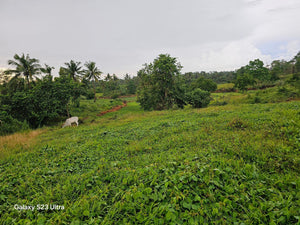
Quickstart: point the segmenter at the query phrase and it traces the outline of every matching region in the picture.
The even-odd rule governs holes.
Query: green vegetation
[[[15,69],[5,71],[6,74],[11,74],[15,76],[11,79],[15,80],[21,76],[23,76],[25,78],[28,90],[31,86],[31,81],[33,81],[33,79],[39,72],[40,65],[38,64],[39,62],[40,61],[34,58],[30,58],[29,55],[26,55],[26,58],[24,54],[23,53],[21,57],[17,54],[14,55],[14,60],[9,60],[7,64],[15,67]]]
[[[189,85],[187,81],[179,74],[182,67],[176,59],[167,54],[165,55],[161,54],[159,57],[155,59],[153,63],[145,64],[143,69],[138,72],[138,77],[140,78],[140,82],[137,93],[137,100],[144,110],[162,110],[174,108],[183,108],[185,105],[190,104],[195,108],[199,108],[206,107],[210,101],[210,92],[217,90],[217,85],[213,80],[202,77],[198,78]]]
[[[101,112],[106,111],[114,107],[122,104],[122,100],[120,99],[113,100],[111,99],[102,99],[91,105],[91,101],[83,98],[80,101],[80,106],[78,107],[74,107],[70,110],[71,115],[78,116],[81,120],[82,123],[87,123],[94,122],[100,117],[96,116]]]
[[[247,103],[277,102],[299,98],[300,94],[299,70],[300,58],[298,53],[290,62],[276,60],[272,62],[270,68],[264,67],[263,62],[257,58],[234,72],[197,72],[180,74],[181,66],[177,59],[167,54],[162,54],[151,63],[140,70],[137,77],[132,77],[126,73],[124,79],[119,79],[115,74],[111,75],[109,73],[101,79],[101,72],[94,62],[89,61],[84,64],[86,68],[82,69],[81,62],[76,62],[72,60],[59,69],[59,77],[53,77],[51,71],[55,68],[46,64],[41,68],[39,60],[28,56],[15,54],[14,59],[7,62],[15,68],[0,73],[0,121],[5,124],[0,127],[0,136],[23,130],[56,124],[72,115],[69,111],[81,112],[84,107],[80,107],[80,98],[93,99],[95,103],[100,93],[106,98],[117,99],[122,96],[131,96],[137,94],[137,100],[144,110],[160,110],[182,108],[189,103],[194,107],[206,107],[211,99],[210,94],[202,91],[213,92],[222,92],[247,91],[255,89],[262,89],[276,86],[280,89],[277,94],[270,98],[266,99],[258,94],[254,97],[249,94]],[[219,101],[214,99],[211,105],[227,105],[226,101]],[[232,83],[220,84],[222,82],[235,82],[232,88]]]
[[[140,79],[140,84],[137,92],[138,96],[137,100],[140,104],[143,109],[148,110],[160,110],[169,109],[176,105],[183,108],[182,99],[178,97],[177,85],[176,81],[180,73],[181,67],[180,63],[174,58],[167,54],[162,54],[153,61],[154,62],[149,64],[145,64],[143,68],[138,72],[138,76]],[[182,101],[177,101],[180,99]]]
[[[264,68],[264,64],[261,60],[257,59],[253,61],[250,61],[248,65],[242,67],[238,70],[237,71],[237,77],[235,81],[235,87],[243,91],[248,89],[246,88],[253,86],[254,84],[258,84],[261,85],[277,79],[277,76],[271,77],[269,71],[265,66]]]
[[[38,60],[23,55],[10,62],[17,67],[4,73],[14,75],[13,79],[4,81],[0,86],[0,134],[6,134],[0,138],[0,224],[288,224],[300,224],[300,155],[300,117],[299,54],[289,62],[274,62],[268,70],[259,59],[254,60],[234,73],[180,73],[181,66],[176,59],[167,55],[161,55],[138,72],[137,79],[126,75],[123,80],[109,74],[100,81],[101,72],[93,62],[86,63],[87,70],[82,70],[79,62],[72,61],[60,69],[59,77],[52,78],[52,67],[39,68]],[[61,122],[71,116],[78,116],[81,125],[60,129]],[[41,79],[33,78],[40,73],[47,74]],[[232,83],[219,84],[227,77]],[[20,130],[24,132],[6,135]],[[38,129],[29,131],[29,127]],[[21,209],[30,206],[29,210]]]
[[[97,99],[96,94],[96,90],[95,83],[99,81],[100,77],[100,76],[102,73],[96,66],[95,62],[89,62],[85,64],[85,65],[87,69],[84,71],[86,79],[93,82],[94,99],[94,101],[95,103]]]
[[[190,84],[195,80],[196,80],[201,77],[205,77],[204,78],[213,80],[215,83],[220,84],[229,83],[234,81],[236,77],[235,72],[236,71],[227,71],[215,72],[217,71],[209,72],[202,71],[200,72],[188,72],[184,74],[183,73],[184,81],[185,79],[187,83]]]
[[[211,79],[207,79],[203,77],[199,77],[198,79],[194,81],[191,85],[192,89],[196,89],[199,88],[205,91],[212,92],[216,91],[217,89],[217,84],[213,81]]]
[[[210,105],[216,106],[220,106],[230,104],[246,104],[269,103],[275,103],[293,100],[299,99],[300,95],[300,89],[292,85],[284,84],[282,85],[273,87],[265,89],[254,90],[250,90],[244,93],[238,92],[212,93],[212,99]]]
[[[117,77],[113,75],[111,80],[108,74],[108,79],[99,84],[100,76],[102,72],[97,68],[95,62],[87,62],[83,65],[87,68],[82,69],[81,62],[76,62],[72,60],[63,67],[60,68],[58,77],[52,77],[52,70],[55,68],[45,64],[45,67],[41,67],[38,59],[30,58],[29,55],[21,55],[15,54],[14,59],[8,61],[8,64],[16,68],[1,72],[0,95],[0,135],[5,135],[20,131],[25,131],[31,128],[36,128],[44,126],[55,125],[75,113],[80,116],[82,122],[87,119],[90,122],[95,120],[96,115],[90,114],[91,110],[94,112],[98,110],[99,113],[119,104],[122,102],[117,99],[120,94],[134,94],[136,89],[136,83],[126,74],[123,86],[124,92],[116,92],[121,86]],[[103,86],[104,94],[111,93],[109,97],[114,99],[114,101],[103,101],[99,104],[94,104],[94,106],[87,105],[84,101],[79,101],[85,99],[94,99],[94,103],[100,94],[97,94],[97,87]],[[110,88],[110,92],[105,92]],[[80,102],[83,104],[81,107]]]
[[[152,112],[144,112],[134,101],[120,111],[104,115],[93,126],[83,124],[78,127],[61,129],[49,129],[35,138],[36,144],[27,149],[24,145],[17,153],[12,153],[1,159],[1,176],[0,208],[2,224],[20,223],[59,224],[76,224],[80,222],[98,224],[202,224],[206,223],[225,224],[243,223],[248,224],[295,224],[299,222],[299,210],[300,206],[299,191],[300,180],[299,176],[300,162],[299,154],[300,144],[300,129],[299,102],[293,102],[270,104],[252,104],[230,105],[200,109],[192,109]],[[22,205],[54,204],[64,206],[64,210],[27,210],[19,211],[14,209],[15,204]],[[16,148],[7,144],[4,148]]]
[[[218,84],[217,86],[217,90],[215,91],[220,92],[233,92],[235,91],[234,84],[235,83],[226,83],[222,84]]]
[[[187,94],[187,100],[190,105],[195,108],[202,108],[207,106],[210,102],[210,92],[203,90],[199,88],[196,89],[188,93]]]
[[[75,103],[81,92],[81,86],[70,79],[65,79],[61,77],[53,79],[51,76],[45,76],[43,79],[38,81],[29,89],[18,86],[14,88],[8,85],[8,88],[0,95],[1,99],[0,114],[0,119],[7,125],[7,129],[1,126],[0,129],[0,135],[9,133],[9,119],[10,117],[21,122],[26,123],[32,128],[36,128],[46,124],[50,124],[59,121],[60,117],[68,114],[69,103],[72,99]],[[12,130],[14,132],[20,129]]]

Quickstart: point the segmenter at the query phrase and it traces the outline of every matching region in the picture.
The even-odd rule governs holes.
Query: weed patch
[[[247,122],[244,121],[240,118],[236,118],[232,119],[228,124],[227,127],[230,129],[244,129],[248,127]]]

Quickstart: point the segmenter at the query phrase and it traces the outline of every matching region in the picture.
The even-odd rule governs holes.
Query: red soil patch
[[[108,113],[117,111],[121,109],[122,108],[127,106],[127,102],[125,101],[123,101],[123,104],[115,107],[109,110],[101,112],[98,114],[96,115],[98,116],[102,116]]]
[[[132,97],[136,97],[136,95],[125,95],[123,96],[118,97],[121,98],[125,98]]]
[[[111,99],[111,97],[98,97],[98,99]]]
[[[300,101],[300,98],[288,98],[286,101],[288,102],[293,101]]]
[[[132,97],[136,97],[136,95],[124,95],[122,96],[117,97],[120,98],[125,98]],[[98,97],[98,99],[112,99],[112,98],[107,96],[105,97]]]

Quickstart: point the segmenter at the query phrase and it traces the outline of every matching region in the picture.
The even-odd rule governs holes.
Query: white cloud
[[[267,55],[263,55],[258,48],[257,48],[250,42],[246,40],[237,41],[226,44],[224,47],[216,51],[210,51],[208,55],[202,57],[203,65],[209,66],[208,70],[214,70],[214,68],[217,70],[232,70],[240,68],[240,67],[249,63],[249,61],[258,58],[266,62],[270,61],[271,57]]]
[[[288,42],[286,45],[282,45],[278,47],[284,52],[276,59],[282,59],[289,60],[293,58],[300,50],[300,41],[296,40]]]
[[[245,39],[246,40],[231,41],[233,42],[214,43],[198,46],[197,45],[195,53],[191,54],[191,52],[187,49],[183,52],[185,52],[182,57],[181,55],[183,67],[184,65],[183,71],[219,71],[234,70],[240,68],[240,67],[249,63],[249,61],[258,58],[262,60],[267,64],[271,62],[271,56],[262,54],[260,50],[253,44],[249,40]]]

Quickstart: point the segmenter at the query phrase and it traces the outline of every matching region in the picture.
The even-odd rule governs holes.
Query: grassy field
[[[217,86],[217,90],[227,90],[235,88],[234,87],[234,83],[226,83],[222,84],[218,84]]]
[[[300,224],[300,159],[299,155],[300,143],[300,101],[262,104],[240,104],[247,98],[248,94],[228,93],[227,105],[213,105],[203,109],[191,109],[150,112],[142,111],[136,102],[129,102],[128,106],[117,112],[110,113],[98,118],[92,122],[84,123],[79,126],[62,129],[55,127],[37,130],[38,134],[26,133],[0,137],[1,149],[0,173],[0,224],[199,224]],[[98,108],[93,108],[92,101],[81,104],[85,108],[90,106],[89,113],[93,115],[98,112]],[[25,210],[15,209],[22,206],[34,206],[34,210]],[[213,97],[222,101],[222,92]]]
[[[234,92],[216,93],[212,93],[212,100],[210,104],[212,106],[220,106],[230,104],[244,104],[271,103],[275,103],[293,100],[299,100],[300,93],[298,89],[292,86],[288,85],[282,85],[260,90],[250,90],[246,92]],[[231,85],[229,84],[223,84],[226,85]]]

